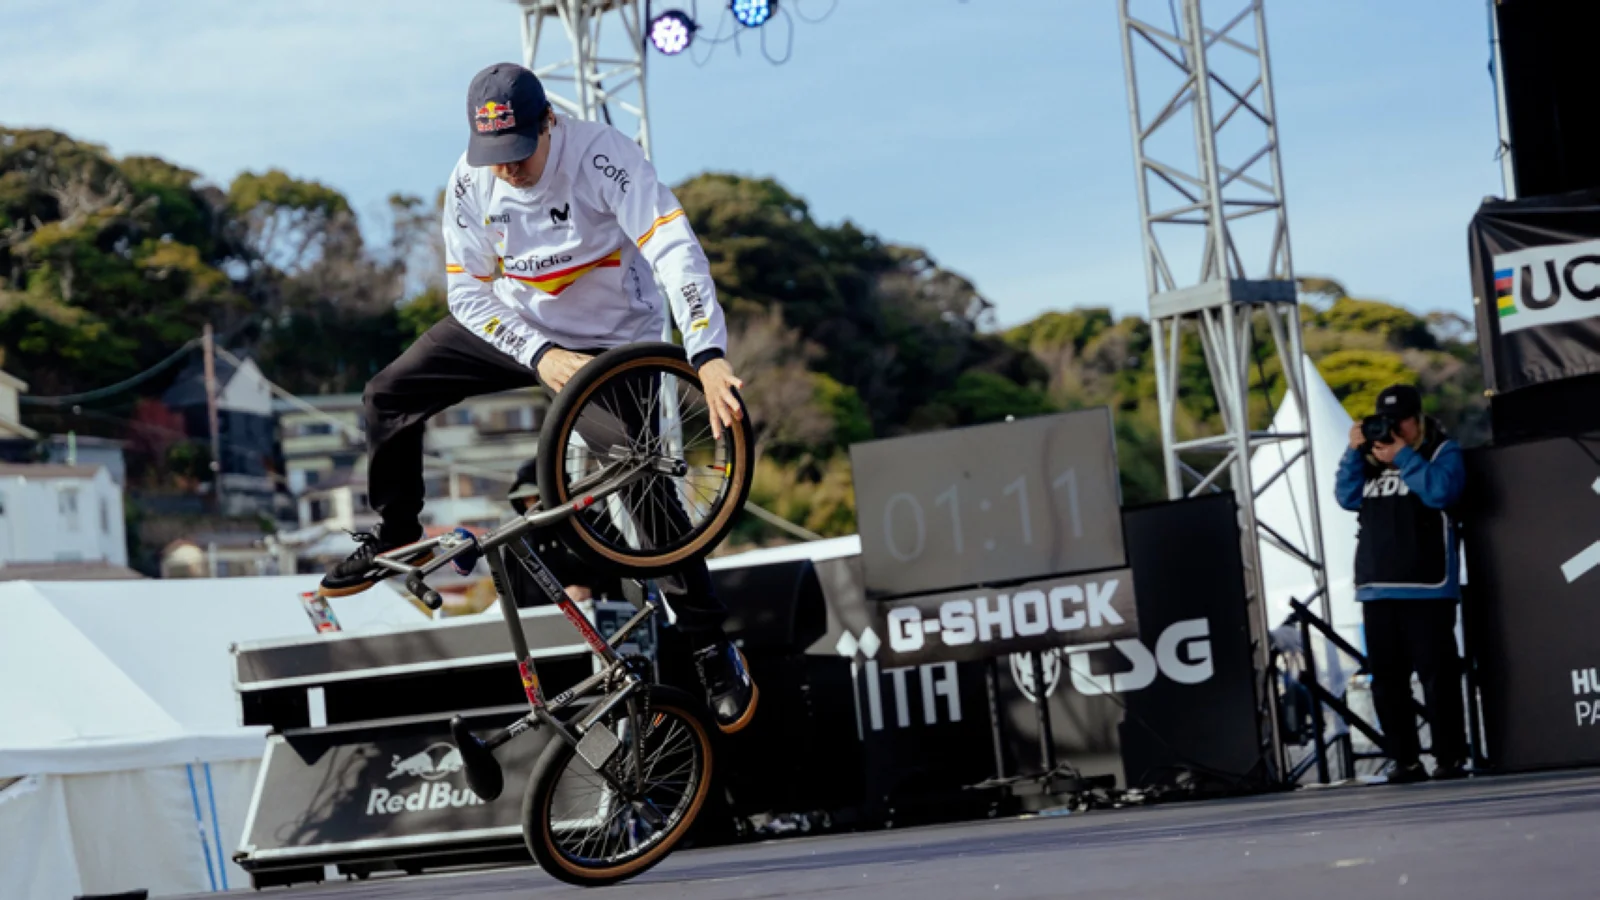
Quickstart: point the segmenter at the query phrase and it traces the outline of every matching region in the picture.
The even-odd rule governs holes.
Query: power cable
[[[20,405],[54,407],[70,406],[94,401],[123,392],[147,381],[171,366],[186,354],[200,345],[202,340],[195,338],[185,343],[167,357],[143,371],[115,384],[81,393],[46,397],[24,395],[18,398]]]
[[[298,410],[333,426],[353,440],[366,441],[364,432],[335,417],[262,376],[271,392],[292,405]],[[805,541],[823,540],[822,536],[789,521],[747,500],[743,508],[759,519]],[[467,474],[493,479],[510,485],[515,482],[515,474],[466,464],[453,462],[432,454],[424,454],[424,460]],[[243,365],[243,360],[219,346],[216,350],[218,356],[236,367]]]
[[[807,16],[802,11],[805,5],[803,0],[795,0],[793,7],[795,16],[807,24],[818,24],[830,17],[838,9],[838,0],[831,0],[828,10],[815,18]],[[785,9],[790,8],[786,5]]]
[[[298,410],[337,428],[348,438],[362,442],[367,439],[363,430],[350,425],[262,376],[271,393],[291,404]],[[453,462],[437,455],[424,453],[424,460],[470,475],[493,479],[506,484],[515,483],[515,474],[469,464]],[[219,346],[216,350],[218,356],[236,367],[243,365],[243,360]]]
[[[771,63],[776,66],[786,64],[792,57],[795,27],[789,13],[787,6],[782,6],[777,10],[786,27],[786,43],[782,59],[775,58],[767,47],[768,31],[767,27],[760,28],[760,44],[763,56]]]

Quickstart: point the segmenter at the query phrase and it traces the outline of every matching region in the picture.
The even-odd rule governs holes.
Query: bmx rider
[[[369,447],[369,500],[382,521],[372,532],[356,535],[360,547],[326,574],[320,590],[328,597],[363,592],[387,573],[372,564],[375,556],[418,542],[423,537],[423,433],[427,419],[469,397],[539,384],[557,393],[593,355],[615,346],[659,339],[663,304],[670,307],[703,388],[714,438],[742,416],[735,390],[742,385],[726,359],[726,329],[706,258],[679,204],[635,143],[609,125],[556,116],[537,77],[521,66],[501,62],[475,75],[467,95],[468,147],[451,172],[443,217],[449,314],[370,381],[363,395]],[[751,721],[758,696],[743,657],[722,632],[726,609],[715,597],[704,560],[696,560],[677,575],[679,590],[667,592],[679,629],[689,641],[714,719],[722,732],[736,733]],[[416,566],[432,555],[423,550],[405,561]],[[658,291],[652,269],[669,296]]]

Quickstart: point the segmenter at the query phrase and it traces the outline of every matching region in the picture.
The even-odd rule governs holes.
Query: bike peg
[[[441,609],[443,601],[441,596],[434,590],[426,585],[419,574],[414,572],[406,577],[406,589],[431,610]]]

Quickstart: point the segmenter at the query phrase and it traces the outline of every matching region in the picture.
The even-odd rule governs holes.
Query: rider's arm
[[[618,132],[608,130],[583,156],[581,164],[592,168],[589,181],[597,186],[601,205],[614,214],[627,237],[633,240],[662,283],[686,349],[695,367],[726,354],[727,340],[725,324],[706,257],[678,201],[669,188],[658,182],[655,170],[638,145]]]
[[[526,320],[495,295],[492,284],[499,274],[499,257],[484,225],[472,172],[462,157],[452,175],[442,220],[446,262],[447,303],[450,313],[470,331],[530,368],[550,342]]]

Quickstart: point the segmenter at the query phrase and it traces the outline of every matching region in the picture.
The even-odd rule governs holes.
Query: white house
[[[527,388],[470,398],[428,420],[424,433],[426,505],[421,516],[424,526],[494,527],[511,513],[505,497],[517,468],[535,455],[549,397],[540,389]],[[367,504],[367,463],[361,395],[353,394],[306,397],[303,404],[279,401],[276,406],[281,444],[289,487],[297,502],[300,528],[322,525],[337,529],[367,528],[377,520]]]
[[[93,561],[126,567],[127,558],[122,491],[105,467],[0,463],[0,566],[11,563]]]
[[[245,359],[239,366],[224,360],[216,361],[218,446],[224,512],[235,517],[274,513],[277,442],[270,385],[253,360]],[[184,418],[188,436],[206,442],[210,433],[209,409],[203,365],[197,360],[179,375],[161,401]]]
[[[11,438],[22,438],[31,439],[37,436],[36,432],[21,425],[19,411],[19,394],[27,392],[27,383],[3,371],[0,371],[0,439]]]

